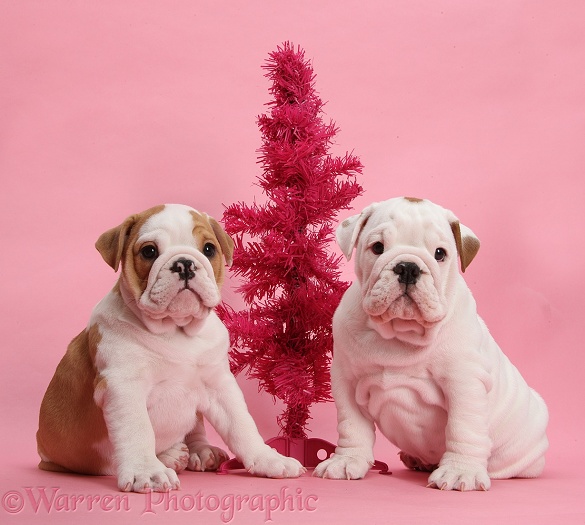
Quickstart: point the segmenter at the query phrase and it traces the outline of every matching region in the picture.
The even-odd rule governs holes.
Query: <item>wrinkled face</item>
[[[447,313],[449,298],[454,281],[458,278],[458,248],[453,228],[455,224],[459,233],[459,223],[452,213],[428,201],[400,198],[373,205],[368,208],[357,218],[350,219],[341,225],[337,233],[340,245],[348,257],[354,245],[356,246],[356,274],[361,285],[363,308],[371,320],[373,325],[383,336],[394,337],[403,332],[424,337],[427,329],[442,321]]]
[[[111,245],[122,246],[119,258],[122,264],[122,273],[120,284],[123,294],[131,297],[143,316],[153,321],[160,320],[182,327],[204,318],[221,300],[219,288],[223,280],[224,270],[224,257],[231,262],[233,243],[215,220],[184,205],[163,205],[128,218],[123,225],[103,235],[119,235]],[[98,243],[98,248],[107,261],[106,255],[112,255]]]

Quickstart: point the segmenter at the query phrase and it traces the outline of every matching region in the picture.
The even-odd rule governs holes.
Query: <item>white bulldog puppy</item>
[[[220,303],[220,289],[224,276],[223,258],[231,264],[234,243],[214,219],[187,206],[171,204],[159,206],[129,217],[119,226],[104,233],[95,244],[104,259],[115,271],[121,266],[121,275],[116,285],[94,309],[87,327],[71,342],[52,379],[41,405],[37,438],[41,469],[100,475],[117,474],[118,486],[123,491],[165,491],[179,488],[178,472],[187,469],[199,471],[216,469],[229,455],[207,442],[203,421],[204,415],[247,470],[256,475],[279,478],[300,476],[305,470],[298,461],[282,456],[264,443],[248,410],[243,395],[230,371],[228,361],[229,338],[227,330],[212,309]]]
[[[429,486],[447,490],[488,490],[492,479],[539,476],[544,466],[544,454],[548,447],[546,432],[548,413],[542,398],[528,386],[518,371],[502,352],[477,313],[474,299],[458,269],[458,257],[463,272],[479,250],[479,241],[470,229],[460,224],[453,213],[426,200],[399,198],[369,205],[361,214],[345,220],[337,230],[337,240],[348,261],[356,247],[355,271],[357,279],[345,293],[333,319],[334,350],[331,371],[332,391],[338,414],[338,445],[334,455],[317,466],[313,475],[337,479],[363,478],[374,462],[375,425],[401,451],[400,457],[408,468],[430,472]]]

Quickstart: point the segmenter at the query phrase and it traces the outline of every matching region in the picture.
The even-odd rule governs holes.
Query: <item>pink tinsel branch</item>
[[[338,131],[333,122],[324,123],[322,119],[322,102],[314,88],[315,75],[302,50],[287,42],[270,55],[264,67],[272,84],[270,91],[273,98],[267,105],[269,111],[257,119],[263,142],[259,150],[259,163],[263,170],[257,181],[269,200],[265,205],[237,203],[227,207],[223,216],[226,230],[234,239],[236,247],[232,269],[242,281],[239,290],[248,306],[247,310],[236,312],[223,304],[217,311],[229,330],[232,344],[231,365],[235,373],[246,370],[249,376],[257,378],[262,389],[283,401],[288,408],[277,420],[286,437],[305,437],[311,404],[330,399],[329,367],[332,349],[331,318],[348,284],[340,280],[339,259],[327,251],[333,236],[333,223],[340,209],[349,209],[352,200],[363,191],[355,179],[362,169],[359,159],[349,152],[342,157],[333,157],[327,154],[333,138]]]

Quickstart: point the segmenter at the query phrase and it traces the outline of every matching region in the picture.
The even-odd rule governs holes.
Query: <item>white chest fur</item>
[[[212,312],[197,335],[189,336],[178,327],[174,333],[154,334],[144,330],[132,312],[124,308],[120,295],[112,291],[96,308],[89,324],[98,323],[101,339],[96,356],[97,373],[108,382],[123,386],[130,396],[135,395],[146,399],[148,414],[156,439],[156,452],[165,450],[178,441],[194,426],[198,411],[205,411],[210,407],[209,391],[214,375],[225,372],[228,334],[224,326]],[[101,404],[98,391],[96,391],[96,403]]]

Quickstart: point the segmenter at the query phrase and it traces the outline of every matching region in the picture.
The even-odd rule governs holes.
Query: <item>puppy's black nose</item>
[[[394,273],[398,275],[398,282],[408,285],[415,285],[421,273],[421,270],[415,263],[411,262],[401,262],[396,265],[393,269]]]
[[[194,261],[184,258],[180,258],[175,261],[171,267],[171,271],[179,274],[179,278],[187,283],[191,279],[195,277],[195,267]]]

